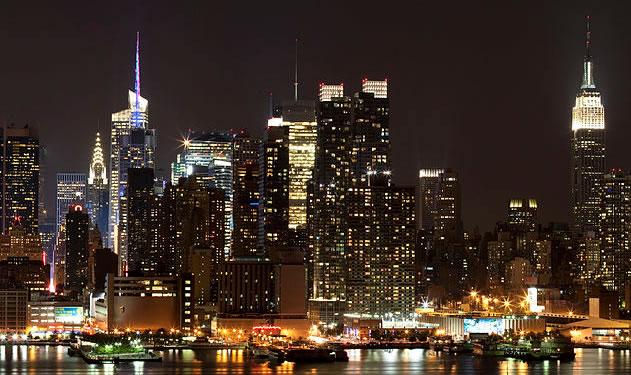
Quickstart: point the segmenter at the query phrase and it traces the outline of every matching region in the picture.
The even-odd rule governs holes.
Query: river
[[[242,350],[169,350],[164,352],[163,363],[131,363],[95,365],[87,364],[77,357],[67,356],[65,347],[45,346],[28,346],[24,345],[8,346],[1,345],[0,350],[0,374],[8,373],[19,374],[23,373],[34,374],[139,374],[143,373],[160,374],[197,374],[208,373],[231,374],[430,374],[583,374],[587,375],[608,374],[631,374],[631,350],[617,351],[601,349],[576,349],[576,358],[573,362],[545,361],[524,362],[517,360],[509,360],[476,357],[472,355],[450,355],[422,349],[404,350],[349,350],[349,362],[313,364],[295,364],[286,362],[277,366],[272,366],[265,362],[257,361],[246,356]]]

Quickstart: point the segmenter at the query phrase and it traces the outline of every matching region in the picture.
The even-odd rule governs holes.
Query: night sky
[[[388,79],[391,102],[391,129],[395,183],[415,184],[419,167],[453,167],[461,176],[465,228],[490,230],[496,221],[505,220],[507,200],[520,197],[537,198],[542,222],[567,220],[569,215],[569,140],[571,109],[581,80],[585,15],[592,15],[592,45],[596,84],[603,94],[608,142],[608,167],[631,169],[628,148],[631,130],[628,119],[631,101],[631,27],[628,8],[598,7],[581,1],[515,2],[520,5],[471,1],[457,2],[338,1],[246,2],[235,1],[103,2],[91,7],[88,2],[28,2],[22,9],[16,0],[0,11],[0,48],[0,122],[36,125],[40,130],[40,142],[48,147],[47,204],[53,209],[55,173],[63,171],[87,171],[94,135],[99,123],[107,148],[111,113],[126,108],[126,90],[133,88],[135,31],[141,31],[141,94],[149,100],[150,124],[158,130],[158,166],[167,173],[183,129],[227,129],[246,128],[259,137],[268,117],[268,96],[288,100],[293,94],[294,39],[300,38],[300,97],[315,100],[318,82],[344,83],[347,95],[360,89],[361,78]]]

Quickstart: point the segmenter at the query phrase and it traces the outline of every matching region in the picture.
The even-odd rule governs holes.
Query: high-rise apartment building
[[[154,168],[155,158],[155,151],[157,144],[157,134],[155,129],[148,129],[148,100],[140,96],[140,79],[139,40],[137,36],[136,50],[135,83],[135,89],[128,92],[128,108],[112,114],[110,165],[111,176],[110,181],[109,234],[110,243],[108,244],[121,259],[121,266],[123,270],[127,261],[127,215],[128,211],[126,199],[126,193],[129,168]]]
[[[352,149],[353,140],[352,125],[352,102],[350,97],[343,96],[343,85],[321,85],[317,113],[318,130],[315,165],[313,179],[313,207],[310,220],[310,270],[313,280],[313,297],[322,300],[346,300],[346,270],[345,239],[347,225],[346,218],[345,195],[353,180]]]
[[[108,231],[109,200],[108,180],[103,151],[99,132],[97,132],[95,144],[89,170],[87,182],[87,188],[86,205],[92,224],[97,226],[101,232]]]
[[[40,147],[38,138],[33,129],[26,125],[20,128],[11,125],[3,129],[4,133],[2,138],[3,150],[2,176],[3,180],[2,202],[3,232],[9,230],[14,223],[19,223],[27,233],[38,234],[39,208],[39,157]]]
[[[589,27],[589,16],[587,20],[586,51],[583,66],[583,78],[572,112],[571,145],[571,196],[573,228],[574,235],[584,235],[588,237],[594,237],[598,230],[601,203],[598,184],[605,172],[605,118],[601,95],[594,82],[592,57],[590,51],[591,33]]]
[[[413,312],[414,302],[414,268],[416,233],[415,216],[415,187],[395,187],[384,181],[379,183],[371,183],[371,186],[358,186],[349,188],[346,207],[348,216],[345,249],[347,272],[346,280],[347,312],[377,318],[384,318],[389,314],[408,317]]]
[[[600,262],[600,279],[603,286],[608,290],[618,292],[619,302],[623,302],[625,298],[625,289],[631,270],[631,175],[620,170],[613,170],[604,175],[602,182],[600,199],[602,206],[602,213],[600,223],[600,249],[601,253]]]
[[[241,130],[234,135],[232,152],[233,156],[233,188],[234,192],[233,201],[234,218],[233,220],[234,226],[231,256],[239,257],[256,255],[257,251],[258,237],[259,191],[258,185],[259,179],[259,159],[261,140],[257,138],[252,138],[246,130]]]
[[[65,225],[67,212],[70,206],[78,203],[82,205],[85,203],[86,195],[86,173],[70,172],[57,173],[56,202],[56,234],[58,235],[62,227]]]
[[[376,173],[391,172],[391,151],[389,123],[389,100],[387,94],[387,80],[381,81],[372,81],[365,79],[362,82],[362,91],[353,95],[352,102],[352,116],[353,130],[352,160],[354,171],[354,182],[364,184],[368,183],[370,175]]]

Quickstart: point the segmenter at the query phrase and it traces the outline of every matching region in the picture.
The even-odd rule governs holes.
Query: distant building
[[[11,285],[0,286],[0,333],[5,334],[25,334],[27,330],[27,311],[28,291],[26,287]]]
[[[97,132],[87,183],[87,188],[86,203],[92,224],[98,227],[101,232],[105,233],[108,229],[109,201],[108,180],[106,167],[104,159],[104,155],[99,132]]]
[[[153,168],[130,168],[128,171],[128,185],[126,194],[128,214],[127,212],[128,253],[127,263],[129,272],[150,272],[155,271],[155,267],[151,265],[155,260],[151,253],[152,249],[151,243],[153,234],[151,230],[151,206],[153,201],[154,179],[154,172]]]
[[[76,302],[64,300],[44,299],[45,300],[29,301],[27,304],[27,319],[30,330],[30,334],[35,337],[47,337],[51,335],[58,335],[79,334],[83,332],[84,320],[84,314],[82,302]]]
[[[417,206],[418,204],[417,216],[418,228],[426,231],[433,230],[435,226],[435,221],[437,214],[438,193],[440,188],[440,175],[445,171],[442,169],[433,168],[435,169],[423,169],[419,170]]]
[[[65,172],[61,173],[57,173],[56,202],[57,211],[56,212],[56,233],[59,233],[66,222],[66,215],[70,206],[74,204],[79,204],[84,205],[86,197],[86,177],[85,173]]]
[[[50,265],[45,264],[40,260],[31,260],[27,257],[21,256],[16,257],[10,257],[6,260],[0,261],[0,284],[15,283],[27,288],[30,296],[41,294],[47,294],[50,281]]]
[[[585,235],[592,238],[599,231],[600,197],[598,185],[605,172],[605,157],[606,153],[605,132],[605,117],[601,94],[596,88],[593,76],[593,65],[590,47],[591,33],[589,29],[589,17],[587,21],[586,46],[586,51],[583,64],[583,79],[572,112],[571,141],[571,157],[570,161],[571,173],[571,198],[573,226],[573,235]]]
[[[537,229],[537,201],[534,199],[511,199],[509,203],[508,222],[511,232],[535,232]]]
[[[88,286],[89,280],[88,264],[89,254],[89,239],[90,221],[89,216],[82,205],[77,204],[69,207],[66,217],[65,248],[66,252],[65,257],[65,269],[66,273],[65,288],[73,291],[80,292]]]
[[[167,330],[174,329],[186,331],[192,331],[193,294],[193,276],[189,274],[184,274],[178,277],[117,277],[112,274],[107,275],[105,298],[96,302],[96,318],[98,327],[109,332],[115,329],[122,331],[128,328],[132,330],[156,330],[162,328]]]
[[[413,187],[395,187],[385,183],[381,185],[374,183],[370,186],[349,188],[346,207],[348,212],[347,244],[345,249],[347,270],[346,281],[347,303],[346,312],[377,318],[392,314],[408,317],[414,310],[414,266],[416,237],[415,208],[415,192]]]
[[[506,287],[510,289],[525,289],[527,279],[532,277],[532,268],[530,262],[525,258],[517,257],[510,261],[506,263]]]
[[[28,233],[19,223],[11,226],[8,233],[0,235],[0,260],[6,260],[10,257],[27,257],[31,260],[43,262],[43,255],[40,237],[36,234]]]
[[[136,71],[134,91],[128,91],[128,107],[111,115],[110,165],[109,220],[109,236],[110,240],[108,244],[119,256],[121,269],[125,268],[127,260],[127,211],[126,193],[128,178],[127,171],[131,168],[154,168],[155,160],[155,150],[157,146],[157,130],[149,128],[148,107],[148,100],[140,95],[140,82],[139,39],[137,37],[136,50]]]
[[[258,233],[259,201],[259,190],[258,186],[259,176],[259,159],[261,140],[250,136],[247,130],[241,130],[234,135],[232,148],[233,160],[233,187],[234,229],[231,255],[237,257],[257,255]]]
[[[600,233],[600,280],[604,288],[609,291],[614,291],[618,293],[620,303],[625,302],[625,288],[631,269],[631,258],[629,254],[631,246],[631,174],[618,170],[613,170],[604,175],[602,182],[600,199],[602,210],[599,223]]]
[[[3,151],[2,176],[3,180],[2,205],[2,230],[5,234],[14,223],[20,223],[27,234],[38,234],[39,202],[39,153],[40,149],[39,140],[33,129],[26,125],[21,128],[11,125],[3,129],[3,137],[2,141]]]
[[[224,193],[225,202],[224,209],[224,257],[228,257],[231,251],[233,223],[233,158],[232,154],[233,144],[233,137],[232,133],[219,131],[201,132],[188,130],[185,134],[183,143],[184,151],[172,165],[172,183],[177,185],[179,178],[194,176],[201,189],[206,189],[210,187],[221,189]],[[179,172],[185,171],[185,174],[175,174]]]

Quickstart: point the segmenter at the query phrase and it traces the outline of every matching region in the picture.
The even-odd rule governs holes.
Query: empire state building
[[[593,65],[590,50],[590,44],[591,34],[589,24],[589,17],[587,17],[586,51],[582,84],[576,98],[575,106],[572,111],[571,156],[571,190],[573,231],[574,235],[594,238],[599,228],[600,199],[598,186],[604,174],[605,168],[605,116],[600,93],[596,88],[593,77]]]

